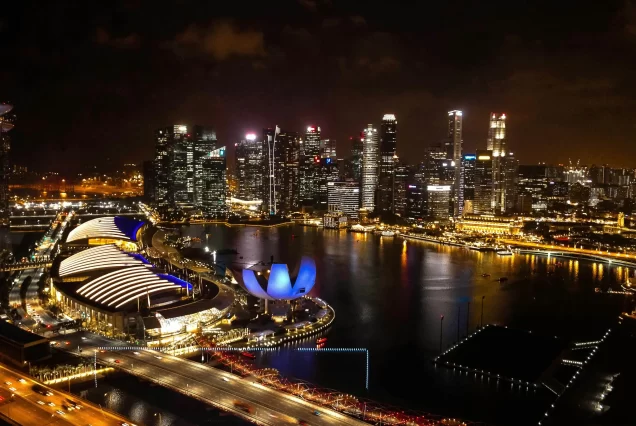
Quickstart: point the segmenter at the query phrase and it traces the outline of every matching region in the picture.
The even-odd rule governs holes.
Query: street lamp
[[[161,413],[154,413],[155,418],[156,417],[159,417],[159,424],[162,424],[162,417]]]

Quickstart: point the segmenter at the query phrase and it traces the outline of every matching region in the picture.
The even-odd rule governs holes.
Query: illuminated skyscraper
[[[463,142],[462,137],[462,111],[456,110],[448,111],[448,136],[449,146],[452,150],[449,149],[449,160],[454,168],[454,177],[452,187],[452,191],[453,215],[456,217],[461,215],[463,211],[463,186],[461,169],[462,165],[462,146]]]
[[[288,132],[282,131],[278,136],[279,144],[281,169],[276,175],[280,180],[280,185],[278,203],[278,211],[285,213],[290,213],[299,210],[299,152],[301,139],[296,132]]]
[[[263,200],[263,144],[261,140],[257,140],[256,134],[250,133],[245,136],[245,138],[235,145],[235,170],[238,189],[237,194],[237,198],[246,201]]]
[[[14,114],[10,113],[14,106],[3,102],[0,106],[0,226],[5,227],[9,226],[10,209],[9,204],[9,184],[10,168],[9,157],[11,142],[8,132],[14,128],[14,124],[16,119]],[[4,248],[6,244],[5,238],[3,234],[2,248]]]
[[[361,181],[361,208],[371,212],[375,210],[375,195],[378,183],[378,162],[379,136],[377,130],[370,123],[366,129],[361,132],[360,138],[363,143],[363,151]]]
[[[314,126],[308,126],[305,136],[300,147],[299,162],[299,195],[300,203],[304,206],[314,206],[317,200],[318,182],[318,170],[320,166],[320,150],[321,146],[320,139],[320,127]]]
[[[407,193],[408,182],[411,181],[411,168],[406,164],[402,162],[401,163],[397,157],[395,158],[394,179],[394,208],[393,212],[397,215],[405,217],[407,206]]]
[[[464,188],[463,192],[464,196],[464,206],[468,205],[470,201],[471,209],[469,210],[473,210],[474,203],[475,197],[475,175],[476,155],[463,155],[462,160],[462,169]],[[463,214],[469,213],[473,213],[473,211],[466,212],[464,209]]]
[[[321,158],[331,158],[335,161],[337,157],[336,152],[336,139],[324,139],[320,141],[320,154]]]
[[[487,143],[487,150],[492,151],[492,156],[497,157],[501,155],[505,155],[506,149],[506,114],[491,113],[490,118],[490,122]]]
[[[396,152],[397,136],[397,121],[394,114],[384,114],[380,130],[380,155],[378,185],[378,194],[376,210],[380,213],[394,213],[394,172]]]
[[[357,219],[358,217],[360,206],[360,187],[359,182],[353,181],[346,181],[342,182],[327,182],[328,200],[328,204],[329,208],[334,208],[346,214],[349,219]]]
[[[363,153],[363,141],[358,137],[352,137],[351,159],[350,160],[351,170],[347,177],[352,179],[359,183],[361,180],[362,163]]]
[[[507,169],[506,160],[507,155],[506,148],[506,114],[492,113],[490,115],[489,128],[487,142],[487,150],[492,151],[493,185],[493,198],[492,202],[493,210],[496,214],[500,214],[506,211],[506,167]],[[512,191],[513,187],[508,189]]]
[[[474,213],[479,214],[490,214],[494,213],[493,202],[493,160],[492,151],[486,150],[477,150],[476,154],[474,178],[474,201],[473,205]]]
[[[227,194],[226,169],[226,146],[221,146],[207,153],[201,160],[201,178],[197,183],[201,189],[201,207],[205,215],[211,217],[219,217],[224,216],[227,212],[226,200]]]
[[[158,129],[155,134],[156,139],[154,169],[155,176],[153,201],[160,207],[202,207],[204,203],[204,195],[206,184],[205,179],[204,162],[212,150],[216,149],[216,133],[201,126],[190,126],[181,124]]]

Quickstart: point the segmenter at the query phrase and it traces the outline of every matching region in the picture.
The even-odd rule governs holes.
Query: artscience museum
[[[316,265],[314,260],[310,257],[304,256],[294,273],[290,274],[287,264],[281,263],[276,263],[266,264],[260,263],[249,268],[234,272],[235,279],[252,295],[260,299],[269,300],[292,300],[307,295],[314,286],[316,278]]]

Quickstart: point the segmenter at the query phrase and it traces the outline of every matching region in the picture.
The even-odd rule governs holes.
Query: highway
[[[289,425],[298,424],[301,419],[313,426],[332,425],[369,425],[367,423],[287,394],[265,387],[249,377],[244,378],[192,361],[157,352],[140,349],[136,353],[132,350],[99,350],[98,347],[110,347],[123,346],[128,347],[127,343],[114,341],[89,333],[81,332],[59,338],[71,343],[60,347],[76,354],[78,345],[82,348],[82,355],[92,359],[96,355],[101,364],[119,368],[129,373],[180,392],[259,424],[266,425]],[[235,402],[248,405],[250,409],[241,409]],[[319,411],[319,416],[313,413]]]
[[[36,392],[33,388],[37,383],[25,375],[0,365],[0,395],[3,399],[0,403],[0,412],[21,425],[48,425],[107,426],[120,425],[126,423],[131,424],[128,420],[105,411],[72,395],[41,385],[45,389],[49,390],[54,395],[46,396]],[[70,405],[68,399],[81,405],[81,409],[67,410]],[[20,378],[25,382],[19,382]]]

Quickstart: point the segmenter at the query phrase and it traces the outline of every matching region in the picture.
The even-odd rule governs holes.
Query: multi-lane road
[[[126,424],[127,419],[113,414],[64,392],[58,391],[37,383],[27,376],[11,369],[0,366],[0,413],[21,425],[48,425],[109,426]],[[43,395],[35,391],[33,386],[39,386],[44,390],[48,390],[52,395]],[[68,410],[71,405],[70,401],[80,404],[81,409]]]
[[[337,411],[319,406],[296,397],[265,387],[249,377],[244,378],[195,362],[154,351],[127,349],[115,349],[119,346],[129,348],[125,342],[116,342],[93,334],[81,332],[66,336],[62,339],[71,343],[62,347],[77,354],[78,345],[82,350],[81,355],[92,358],[96,355],[99,363],[122,369],[129,373],[181,392],[207,403],[238,415],[259,424],[268,425],[294,425],[303,420],[308,424],[319,426],[324,425],[368,425],[368,423],[342,414]],[[107,351],[99,348],[110,347]]]

